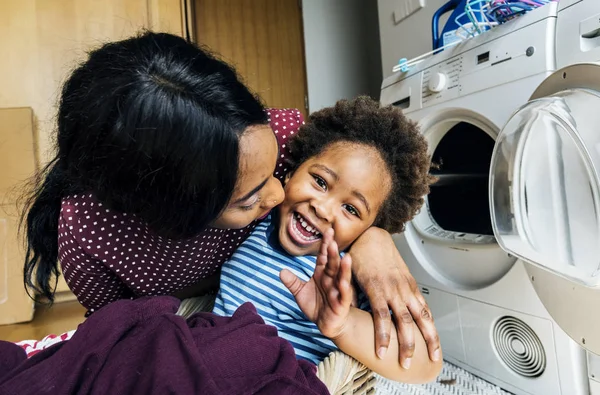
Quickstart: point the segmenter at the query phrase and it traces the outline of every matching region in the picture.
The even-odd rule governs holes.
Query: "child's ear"
[[[293,174],[293,171],[291,171],[287,173],[284,179],[284,183],[283,181],[284,186],[286,185],[291,178]]]

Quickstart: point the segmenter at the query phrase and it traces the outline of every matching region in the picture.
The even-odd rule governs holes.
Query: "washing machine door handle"
[[[535,290],[549,312],[565,332],[586,349],[600,355],[600,227],[600,116],[600,64],[578,64],[555,72],[542,83],[529,101],[514,113],[499,134],[492,157],[490,172],[490,207],[494,234],[500,246],[507,252],[527,262],[527,270]]]

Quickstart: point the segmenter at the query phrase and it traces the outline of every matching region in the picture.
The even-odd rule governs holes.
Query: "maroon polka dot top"
[[[108,209],[90,194],[67,196],[62,201],[59,223],[59,257],[65,280],[81,304],[91,313],[105,305],[119,299],[153,295],[172,294],[214,274],[249,235],[256,224],[237,230],[227,230],[208,228],[193,238],[181,240],[173,240],[161,237],[153,233],[146,224],[134,216]],[[270,124],[277,138],[280,150],[275,176],[282,180],[288,170],[284,162],[287,153],[286,142],[304,122],[302,114],[297,110],[268,110]]]

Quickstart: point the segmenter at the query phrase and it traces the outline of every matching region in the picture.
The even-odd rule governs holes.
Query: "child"
[[[222,268],[220,289],[216,299],[214,312],[220,315],[230,315],[244,302],[252,302],[263,319],[278,328],[279,334],[291,342],[298,357],[317,363],[338,347],[384,377],[403,382],[425,382],[433,380],[440,371],[441,362],[430,362],[425,343],[419,331],[415,330],[416,339],[415,354],[402,368],[398,361],[398,344],[395,338],[391,339],[388,354],[377,357],[373,347],[374,325],[370,313],[351,307],[353,289],[351,285],[350,256],[339,257],[338,248],[344,252],[368,227],[377,226],[391,232],[400,232],[419,209],[432,181],[426,143],[416,126],[405,118],[400,111],[391,107],[380,108],[377,102],[364,96],[351,101],[340,101],[332,108],[327,108],[311,115],[309,124],[303,126],[291,143],[292,170],[285,179],[285,198],[281,206],[261,223]],[[366,305],[361,299],[359,306],[364,309]]]

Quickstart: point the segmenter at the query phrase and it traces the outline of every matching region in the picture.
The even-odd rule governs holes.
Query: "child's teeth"
[[[311,236],[306,236],[298,232],[296,234],[303,239],[307,241],[312,241],[318,239],[320,236],[320,232],[318,232],[316,228],[314,228],[307,223],[304,218],[299,213],[295,213],[294,215],[294,219],[301,224],[301,226],[312,234]]]

